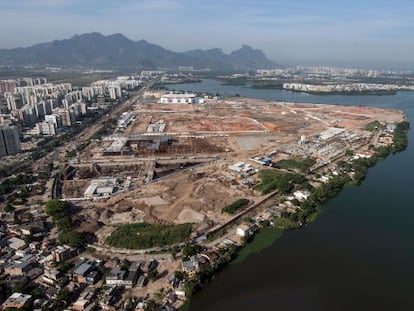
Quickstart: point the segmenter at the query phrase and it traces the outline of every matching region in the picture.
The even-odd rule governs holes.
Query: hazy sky
[[[76,34],[95,31],[107,34],[120,32],[132,39],[144,39],[175,51],[182,51],[190,49],[220,47],[227,52],[238,48],[244,43],[263,50],[271,59],[284,63],[301,63],[376,64],[407,64],[414,68],[414,1],[405,0],[243,0],[0,0],[0,48],[10,48],[70,37]]]

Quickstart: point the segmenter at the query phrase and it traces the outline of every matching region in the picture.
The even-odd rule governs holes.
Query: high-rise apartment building
[[[11,155],[18,153],[21,149],[20,143],[19,132],[18,128],[15,126],[4,126],[0,128],[0,156]]]

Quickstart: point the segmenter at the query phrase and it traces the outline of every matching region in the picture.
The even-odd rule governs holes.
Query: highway
[[[123,112],[131,108],[134,104],[138,103],[143,93],[155,83],[160,79],[156,78],[148,83],[139,90],[135,96],[122,103],[119,104],[112,109],[108,114],[104,115],[95,122],[90,126],[78,134],[74,136],[72,140],[68,141],[61,146],[56,148],[52,153],[45,156],[41,159],[50,158],[48,159],[56,160],[62,164],[65,160],[66,150],[74,150],[79,145],[85,142],[89,143],[91,138],[101,129],[105,120],[119,116]],[[51,197],[54,198],[60,197],[57,195],[56,188],[57,182],[53,182],[53,186],[51,190]],[[54,180],[54,176],[49,177]],[[41,161],[40,159],[37,161]]]
[[[103,116],[99,119],[92,125],[87,128],[80,133],[76,135],[72,141],[58,148],[60,156],[62,151],[65,154],[66,150],[70,150],[75,149],[76,145],[85,142],[89,143],[90,139],[103,127],[104,121],[109,119],[118,117],[121,113],[131,108],[140,101],[140,99],[143,94],[147,89],[152,87],[152,85],[158,81],[158,78],[151,81],[139,90],[135,96],[131,98],[124,102],[117,105],[107,114]]]

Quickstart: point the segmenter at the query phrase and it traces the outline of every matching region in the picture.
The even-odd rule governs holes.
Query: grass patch
[[[263,250],[271,246],[277,240],[282,236],[283,230],[276,228],[263,228],[254,236],[253,240],[244,246],[238,253],[236,259],[231,264],[236,264],[241,262],[245,260],[250,254],[258,253]]]
[[[139,223],[135,224],[127,224],[119,226],[106,240],[106,243],[112,246],[117,247],[133,249],[139,249],[157,247],[161,247],[182,242],[188,240],[191,234],[192,226],[190,223],[182,224],[176,224],[164,225],[144,223]]]
[[[289,218],[285,217],[276,217],[278,218],[274,218],[273,221],[275,227],[281,229],[292,229],[297,228],[299,227],[298,223],[294,221]]]
[[[222,213],[234,214],[235,213],[241,209],[246,207],[249,203],[249,200],[247,199],[240,199],[236,201],[227,206],[222,209]]]
[[[191,301],[191,295],[187,297],[186,298],[186,299],[183,305],[178,308],[178,311],[188,311],[190,307]]]
[[[294,184],[301,184],[305,182],[306,178],[300,174],[283,172],[275,170],[269,169],[267,170],[261,170],[259,173],[259,177],[262,179],[260,183],[254,187],[254,189],[262,192],[262,194],[266,194],[271,192],[277,190],[283,194],[286,194],[292,191]]]
[[[284,169],[293,169],[298,170],[303,173],[307,172],[316,162],[314,159],[308,158],[304,158],[296,157],[298,158],[287,159],[279,161],[277,164],[278,167]]]
[[[367,124],[364,129],[369,131],[373,132],[378,129],[380,128],[384,128],[384,127],[379,121],[375,120],[376,121],[373,121]]]

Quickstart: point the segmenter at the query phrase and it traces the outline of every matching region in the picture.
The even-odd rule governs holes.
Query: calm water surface
[[[283,232],[282,237],[266,248],[249,256],[243,261],[229,266],[199,293],[192,298],[190,311],[216,310],[330,310],[414,310],[414,145],[414,130],[409,133],[409,146],[406,151],[389,157],[372,168],[362,186],[347,188],[336,197],[325,205],[323,212],[315,222],[299,230]],[[256,90],[235,86],[222,86],[215,80],[206,80],[201,83],[173,86],[177,89],[216,92],[273,100],[300,102],[375,106],[403,110],[410,120],[414,120],[414,92],[402,92],[392,96],[317,96],[278,90]]]

